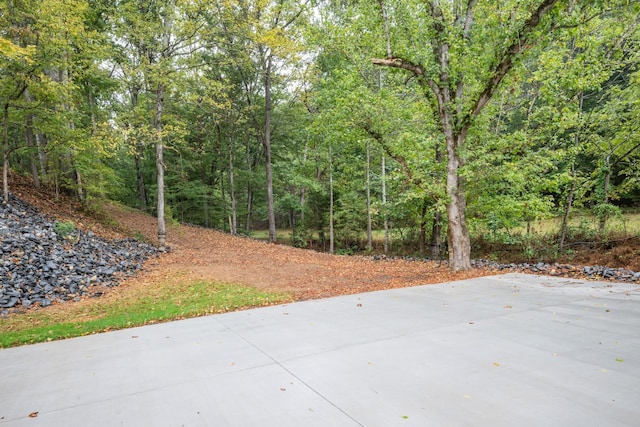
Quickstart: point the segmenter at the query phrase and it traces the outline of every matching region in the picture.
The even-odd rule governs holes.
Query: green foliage
[[[429,235],[436,220],[446,228],[446,190],[447,156],[443,126],[433,85],[462,90],[446,109],[454,112],[455,130],[469,125],[467,139],[458,147],[469,228],[488,240],[517,243],[519,230],[563,213],[567,207],[591,209],[600,225],[618,224],[618,209],[640,202],[640,152],[638,123],[640,119],[640,35],[637,2],[610,1],[606,13],[599,13],[602,2],[557,3],[540,27],[520,40],[516,36],[535,2],[473,2],[476,20],[466,40],[453,18],[462,13],[461,2],[440,2],[442,16],[438,22],[424,2],[385,0],[392,54],[423,66],[423,77],[402,70],[374,67],[370,58],[387,58],[386,33],[379,2],[297,2],[254,1],[190,2],[124,0],[22,0],[0,15],[0,101],[8,107],[6,153],[12,168],[86,199],[109,197],[152,212],[157,204],[155,143],[162,141],[168,218],[227,230],[235,217],[238,232],[247,233],[267,220],[265,121],[267,110],[265,70],[271,70],[271,158],[276,219],[280,228],[292,228],[291,240],[298,246],[328,247],[331,190],[333,194],[335,238],[338,249],[351,252],[361,247],[369,213],[378,229],[388,220],[395,246],[416,252],[423,228]],[[497,59],[518,39],[525,48],[481,112],[470,119],[469,112],[492,75]],[[446,33],[451,66],[444,75],[433,52]],[[536,243],[522,241],[524,254],[538,253]],[[385,203],[383,198],[382,158],[385,157]],[[570,237],[585,232],[571,225]],[[155,121],[161,104],[161,127]],[[371,148],[368,174],[366,147]]]
[[[61,238],[65,239],[71,236],[75,233],[76,229],[75,224],[70,221],[55,221],[53,225],[55,231]]]

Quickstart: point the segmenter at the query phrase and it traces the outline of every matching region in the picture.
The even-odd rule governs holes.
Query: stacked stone
[[[488,260],[476,259],[471,261],[472,267],[477,268],[502,271],[508,271],[532,273],[544,274],[556,276],[580,277],[597,280],[602,279],[624,282],[640,283],[640,272],[635,272],[631,270],[622,268],[614,268],[603,266],[589,266],[579,267],[567,264],[551,263],[500,263]],[[427,258],[407,257],[397,257],[382,255],[374,255],[373,259],[379,261],[399,259],[407,261],[415,261],[424,262],[431,260]],[[442,260],[443,265],[448,262]]]
[[[77,300],[82,296],[87,294],[90,285],[116,286],[123,276],[129,275],[142,268],[143,264],[148,258],[157,254],[157,248],[149,244],[132,239],[109,241],[97,236],[93,233],[74,230],[67,236],[63,237],[57,233],[54,221],[39,212],[28,204],[11,195],[9,203],[0,202],[0,308],[6,309],[17,306],[28,307],[35,304],[46,307],[55,301]]]

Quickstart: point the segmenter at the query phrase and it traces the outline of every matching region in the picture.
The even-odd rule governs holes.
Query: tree
[[[471,127],[516,62],[536,41],[541,35],[539,28],[551,29],[550,20],[543,19],[555,7],[559,0],[545,0],[524,6],[519,3],[506,3],[497,7],[492,3],[470,0],[465,4],[457,1],[441,3],[437,0],[428,3],[424,9],[418,8],[418,2],[386,2],[379,0],[386,45],[386,57],[373,59],[373,64],[401,69],[411,73],[420,83],[426,95],[438,113],[442,133],[446,141],[447,173],[449,266],[454,270],[470,269],[470,239],[465,217],[466,203],[460,170],[464,163],[462,155]],[[409,49],[412,43],[423,43],[428,47],[427,51]],[[395,26],[403,29],[392,33],[390,22],[392,17],[402,24]],[[393,42],[399,38],[403,43],[394,47]]]
[[[117,4],[119,10],[116,18],[115,37],[125,44],[120,60],[123,73],[132,79],[130,86],[133,107],[137,106],[137,94],[143,87],[153,98],[153,102],[147,105],[151,106],[150,133],[154,145],[157,189],[156,212],[158,223],[158,239],[160,247],[164,247],[166,239],[165,200],[165,167],[164,154],[166,141],[177,129],[165,127],[165,113],[168,96],[172,95],[172,89],[178,79],[180,69],[178,58],[191,56],[198,47],[198,34],[203,25],[199,2],[179,2],[175,0],[158,0],[152,1],[130,0],[120,0]]]

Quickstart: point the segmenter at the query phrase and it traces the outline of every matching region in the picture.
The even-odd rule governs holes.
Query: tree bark
[[[384,250],[385,256],[388,252],[389,248],[389,224],[388,217],[386,209],[387,202],[386,183],[386,163],[385,156],[383,153],[381,162],[382,166],[382,200],[384,220]]]
[[[609,194],[610,180],[612,171],[611,160],[611,156],[609,153],[605,158],[605,168],[606,168],[603,186],[601,205],[606,206],[609,202]],[[604,212],[600,212],[599,225],[599,233],[602,235],[604,232],[606,227],[607,217],[608,215],[606,211],[602,211]]]
[[[366,146],[366,195],[367,217],[367,251],[372,251],[373,247],[372,242],[372,227],[371,204],[370,172],[371,154],[370,142],[367,139]]]
[[[420,214],[420,224],[419,247],[419,252],[421,257],[424,257],[425,253],[426,231],[426,221],[427,205],[425,200],[422,206]]]
[[[3,185],[3,199],[5,203],[9,202],[8,180],[9,156],[8,126],[9,116],[9,104],[8,102],[4,104],[3,121]]]
[[[158,228],[157,226],[159,248],[164,248],[166,243],[165,203],[164,190],[164,169],[163,152],[164,150],[162,132],[163,128],[162,121],[162,117],[164,106],[165,87],[163,83],[159,83],[157,88],[156,109],[155,119],[156,141],[155,147],[156,155],[157,183],[157,218]]]
[[[237,203],[235,189],[235,183],[234,160],[234,142],[233,133],[229,137],[229,176],[231,207],[231,213],[230,230],[231,234],[236,235],[237,233]]]
[[[431,258],[440,260],[441,255],[442,241],[442,214],[439,210],[434,213],[434,215],[431,236]]]
[[[142,167],[143,151],[144,149],[142,144],[138,142],[136,144],[134,156],[134,161],[136,172],[136,184],[138,200],[139,208],[144,212],[146,212],[148,208],[148,200]]]
[[[41,185],[39,176],[38,165],[36,156],[37,156],[35,141],[35,138],[33,130],[33,115],[29,114],[27,117],[26,122],[25,134],[26,144],[29,150],[29,165],[35,188],[39,189]]]
[[[330,243],[329,251],[332,255],[335,249],[334,244],[334,193],[333,188],[332,155],[331,146],[329,146],[329,183],[330,201],[329,224],[329,233]]]
[[[515,58],[535,42],[532,38],[544,15],[554,7],[558,0],[543,0],[531,13],[529,17],[515,33],[510,45],[498,50],[490,69],[486,70],[488,77],[480,83],[481,90],[471,101],[470,108],[461,109],[463,104],[456,102],[465,96],[465,76],[457,76],[457,83],[453,83],[450,59],[450,46],[452,42],[468,43],[472,35],[475,1],[469,0],[464,14],[460,13],[452,23],[448,23],[439,1],[428,2],[426,8],[432,19],[431,27],[425,30],[433,33],[432,38],[433,56],[438,72],[430,74],[431,68],[401,57],[394,57],[387,37],[387,58],[372,58],[372,64],[406,70],[416,77],[424,89],[436,102],[443,133],[446,141],[448,159],[447,166],[446,191],[449,199],[447,204],[449,257],[449,267],[454,270],[463,270],[470,269],[470,240],[465,219],[466,202],[459,172],[461,161],[458,151],[465,144],[467,135],[474,118],[478,116],[493,96],[497,88],[507,74],[513,67]],[[379,0],[382,11],[384,30],[388,34],[388,17],[383,1]]]
[[[265,161],[267,192],[268,217],[269,227],[269,242],[277,242],[276,232],[275,215],[273,189],[273,178],[271,152],[271,111],[272,107],[271,92],[271,77],[272,59],[270,55],[266,60],[264,80],[265,102],[265,132],[264,137]]]
[[[450,201],[447,205],[448,227],[447,238],[448,236],[449,262],[449,267],[455,271],[471,269],[470,256],[470,238],[466,224],[465,212],[466,210],[466,200],[464,196],[460,177],[458,173],[460,169],[461,163],[456,147],[457,144],[453,138],[447,138],[447,149],[448,157],[446,191]]]
[[[562,222],[560,236],[558,245],[558,249],[560,253],[564,250],[564,248],[567,232],[569,219],[574,197],[576,186],[575,166],[572,162],[571,169],[571,174],[573,179],[570,190],[568,195]]]

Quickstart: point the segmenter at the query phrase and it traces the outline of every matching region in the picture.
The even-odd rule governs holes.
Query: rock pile
[[[66,228],[39,213],[35,208],[11,195],[9,203],[0,202],[0,309],[8,309],[17,305],[26,308],[34,304],[46,307],[55,301],[76,300],[87,294],[91,285],[116,286],[120,278],[142,268],[144,261],[157,254],[158,249],[152,245],[132,239],[108,241],[92,233],[78,230],[68,223]]]
[[[552,263],[501,263],[487,260],[477,259],[471,261],[472,267],[492,270],[505,271],[514,271],[549,275],[553,276],[578,277],[596,280],[603,279],[624,282],[640,283],[640,272],[636,272],[622,268],[614,268],[603,266],[575,266],[566,264]],[[427,258],[403,257],[390,257],[383,255],[374,255],[372,259],[380,261],[390,259],[402,259],[408,261],[431,261]],[[448,261],[440,261],[445,265]]]
[[[603,266],[575,266],[567,264],[551,263],[515,263],[505,264],[484,260],[472,260],[472,266],[478,268],[487,268],[502,271],[506,270],[511,271],[519,271],[557,276],[583,277],[590,279],[603,279],[624,282],[640,283],[640,272],[636,272],[622,268],[614,268]]]

